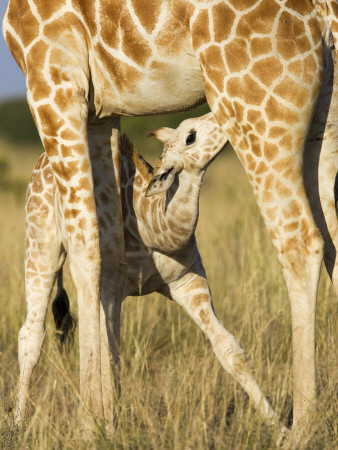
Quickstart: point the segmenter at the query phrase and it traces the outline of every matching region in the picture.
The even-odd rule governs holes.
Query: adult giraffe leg
[[[114,424],[114,390],[119,391],[119,353],[120,331],[120,314],[126,268],[126,261],[124,257],[124,240],[120,191],[119,118],[102,120],[88,125],[88,134],[94,181],[94,190],[96,206],[100,228],[100,244],[102,264],[101,283],[101,310],[100,323],[101,345],[101,373],[104,414],[108,427]],[[114,214],[110,204],[113,200],[117,204],[121,215],[118,223],[114,218]],[[117,261],[113,260],[111,255],[117,252],[121,255]],[[109,232],[111,225],[113,233]]]
[[[233,335],[225,329],[218,319],[213,309],[210,291],[206,278],[196,274],[198,270],[191,272],[177,282],[169,284],[170,290],[173,300],[180,304],[189,315],[208,337],[212,345],[214,352],[225,370],[239,382],[252,400],[254,405],[265,419],[271,424],[275,423],[275,414],[258,385],[252,374],[243,349]]]
[[[289,295],[291,307],[293,348],[293,429],[303,429],[315,409],[316,394],[315,375],[315,313],[317,290],[319,280],[321,263],[323,258],[323,239],[314,220],[303,182],[302,171],[302,151],[295,155],[290,149],[290,155],[282,159],[283,171],[276,172],[268,168],[262,182],[260,176],[249,174],[257,201],[277,252],[278,258],[281,264]]]
[[[103,419],[104,415],[102,392],[101,367],[100,323],[100,298],[104,304],[107,300],[107,273],[119,266],[119,262],[124,260],[124,242],[119,240],[123,233],[116,187],[115,195],[105,197],[98,205],[94,193],[94,184],[92,169],[93,157],[88,140],[91,126],[87,124],[88,116],[88,97],[84,88],[86,81],[85,73],[79,72],[74,79],[62,80],[62,85],[54,87],[53,96],[39,101],[34,100],[34,81],[28,80],[29,87],[28,98],[47,154],[53,171],[60,199],[60,204],[67,244],[71,274],[76,288],[79,308],[80,376],[80,391],[86,407],[99,419]],[[119,270],[115,270],[110,278],[109,295],[119,299],[119,288],[111,288],[123,282],[123,273]],[[114,172],[108,164],[104,172],[96,175],[113,184],[116,182]],[[109,242],[102,256],[102,242]],[[100,208],[101,203],[105,203],[105,208]]]
[[[304,242],[299,238],[296,242],[284,241],[278,250],[278,256],[283,268],[283,272],[290,298],[292,321],[293,359],[293,429],[306,429],[315,416],[316,406],[315,350],[315,314],[317,290],[323,253],[322,239],[316,233],[317,229],[313,228],[312,234],[308,235]],[[302,253],[301,257],[296,253]]]
[[[101,336],[101,375],[103,395],[103,403],[106,428],[109,431],[113,431],[116,421],[116,408],[119,406],[115,404],[116,397],[119,397],[120,391],[120,358],[119,354],[120,336],[120,322],[121,302],[116,301],[109,304],[111,307],[107,314],[101,306],[100,324]],[[110,316],[109,325],[106,317],[109,313]],[[111,331],[107,331],[110,327]]]
[[[268,21],[266,37],[267,42],[273,42],[271,56],[254,62],[252,54],[246,48],[244,57],[238,59],[238,66],[230,63],[228,42],[216,43],[212,46],[201,46],[200,29],[192,27],[193,44],[201,63],[208,102],[245,168],[263,217],[271,236],[282,266],[289,293],[292,313],[293,346],[294,428],[309,416],[315,405],[315,371],[314,326],[317,288],[323,252],[323,240],[314,221],[303,183],[303,150],[322,80],[323,48],[320,29],[316,30],[317,36],[307,48],[300,48],[296,59],[305,65],[291,64],[279,45],[292,45],[297,36],[292,26],[281,36],[284,25],[296,22],[295,18],[284,20],[281,15],[278,20],[278,29],[272,25],[277,18],[271,12],[267,12]],[[247,42],[256,40],[247,26]],[[307,20],[315,13],[309,7]],[[271,73],[277,68],[276,75]]]

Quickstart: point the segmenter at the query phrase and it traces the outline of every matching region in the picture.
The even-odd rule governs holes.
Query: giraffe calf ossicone
[[[216,316],[212,306],[211,295],[194,234],[197,222],[199,195],[203,177],[208,166],[221,150],[228,140],[214,120],[212,113],[200,118],[186,120],[176,129],[162,128],[153,134],[164,143],[164,149],[155,173],[150,165],[134,151],[127,139],[122,137],[120,141],[121,153],[121,194],[127,261],[127,279],[123,297],[147,294],[156,291],[176,301],[189,315],[208,337],[215,353],[221,364],[235,379],[239,381],[263,416],[273,423],[274,413],[250,372],[243,349],[232,334],[225,329]],[[32,371],[39,359],[45,335],[45,319],[51,290],[56,279],[58,289],[52,312],[58,317],[59,336],[64,339],[62,323],[69,318],[69,307],[62,284],[62,268],[67,252],[67,243],[62,214],[59,205],[60,200],[47,155],[43,154],[35,167],[28,189],[26,205],[27,234],[26,271],[27,320],[19,332],[19,352],[20,374],[16,418],[18,423],[24,416]],[[101,381],[106,390],[103,398],[111,398],[112,382],[110,368],[107,333],[101,330],[100,340],[102,361]],[[118,366],[119,329],[119,315],[114,316],[115,344],[115,365]],[[113,405],[104,402],[105,416],[113,418]],[[105,313],[101,307],[101,325],[105,323]],[[64,309],[60,318],[60,304]],[[80,326],[87,326],[81,323],[82,318],[79,314]]]

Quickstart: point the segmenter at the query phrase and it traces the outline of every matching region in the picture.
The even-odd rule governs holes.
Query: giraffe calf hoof
[[[277,440],[276,445],[277,448],[286,449],[290,448],[289,447],[289,441],[291,433],[291,431],[286,427],[284,426],[283,425],[279,431]]]

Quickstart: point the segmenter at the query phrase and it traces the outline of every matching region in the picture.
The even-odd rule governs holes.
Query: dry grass
[[[59,355],[54,339],[50,311],[47,322],[47,331],[43,354],[33,377],[29,412],[26,427],[20,430],[13,428],[11,413],[18,373],[17,356],[17,334],[25,319],[24,278],[23,264],[24,250],[24,218],[22,194],[22,182],[26,183],[39,150],[24,152],[0,143],[0,158],[7,160],[11,171],[0,197],[0,254],[0,388],[1,448],[30,449],[114,448],[171,449],[252,449],[275,448],[276,430],[269,429],[251,406],[245,393],[223,370],[213,354],[210,344],[200,331],[177,305],[156,294],[141,298],[127,298],[122,313],[122,394],[117,412],[119,424],[114,436],[108,436],[99,430],[91,442],[84,442],[78,416],[78,354],[77,341],[68,355]],[[291,376],[291,328],[288,298],[278,262],[242,169],[232,152],[225,153],[210,167],[203,187],[197,238],[212,290],[216,312],[228,329],[239,338],[248,355],[258,381],[285,424],[290,424],[292,401]],[[317,319],[317,358],[318,412],[306,448],[331,449],[335,447],[338,432],[337,413],[337,374],[336,333],[337,303],[327,277],[324,273],[320,284]],[[73,287],[68,278],[67,282],[73,310],[77,312]]]

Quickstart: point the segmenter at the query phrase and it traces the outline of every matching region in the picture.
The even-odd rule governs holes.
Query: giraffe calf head
[[[174,180],[176,175],[184,170],[194,173],[205,171],[208,166],[219,153],[227,142],[227,137],[216,121],[213,114],[209,113],[201,117],[185,120],[175,129],[163,127],[151,134],[161,141],[164,146],[162,154],[156,167],[156,171],[154,176],[150,182],[145,195],[150,196],[157,194],[166,190],[170,187]]]

